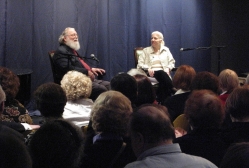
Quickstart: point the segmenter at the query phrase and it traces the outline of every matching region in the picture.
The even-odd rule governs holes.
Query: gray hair
[[[65,28],[65,29],[59,37],[58,42],[59,40],[59,44],[63,44],[64,42],[64,38],[67,33],[68,30],[71,29],[75,29],[71,27],[69,27]]]

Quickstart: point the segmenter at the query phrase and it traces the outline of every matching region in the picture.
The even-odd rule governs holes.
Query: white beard
[[[65,44],[71,48],[77,51],[78,50],[80,49],[80,45],[79,41],[76,42],[71,40],[65,43]]]

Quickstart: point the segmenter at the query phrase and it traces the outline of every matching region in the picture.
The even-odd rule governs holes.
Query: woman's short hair
[[[153,31],[151,34],[151,35],[156,34],[158,35],[160,39],[164,40],[163,34],[161,32],[157,31]]]
[[[186,91],[190,90],[190,88],[192,81],[194,78],[196,74],[196,72],[193,67],[192,67],[188,65],[182,65],[178,67],[176,72],[175,73],[175,74],[172,81],[175,88],[177,89],[181,89]]]
[[[127,132],[127,125],[129,118],[130,114],[132,113],[132,109],[130,100],[125,96],[121,93],[117,91],[107,91],[101,94],[100,94],[98,98],[96,99],[92,108],[91,114],[92,126],[95,132],[99,132],[112,133],[120,135],[125,135]]]
[[[136,101],[137,97],[137,83],[134,77],[131,76],[126,73],[120,73],[113,77],[110,82],[110,86],[111,90],[113,90],[121,92],[123,94],[128,98],[129,98],[132,103],[134,103]]]
[[[216,94],[209,90],[196,90],[191,93],[185,104],[184,113],[190,124],[193,128],[219,128],[221,125],[223,121],[225,114],[223,105],[220,99]]]
[[[205,71],[201,72],[198,72],[194,78],[191,84],[191,90],[198,90],[205,89],[210,90],[217,94],[218,94],[219,90],[219,81],[218,77],[215,74]]]
[[[64,91],[61,87],[60,85],[51,82],[40,85],[35,91],[34,94],[34,98],[36,102],[37,108],[41,113],[44,117],[54,117],[58,118],[62,117],[62,115],[64,111],[64,107],[66,104],[67,100],[66,95]]]
[[[249,118],[249,85],[245,85],[237,88],[233,90],[233,91],[228,97],[225,104],[226,108],[226,113],[230,114],[232,117],[238,120],[241,120]]]
[[[83,148],[83,138],[82,131],[74,125],[64,120],[54,120],[49,122],[45,122],[34,134],[31,139],[29,147],[31,155],[33,162],[33,167],[37,168],[52,167],[66,167],[75,168],[79,167],[81,159],[81,155]]]
[[[92,91],[92,82],[90,78],[84,74],[80,72],[76,71],[68,71],[63,77],[61,81],[61,86],[65,92],[67,97],[67,100],[73,100],[71,101],[77,100],[83,98],[88,98],[90,95]]]
[[[224,69],[226,70],[221,71],[218,77],[219,78],[220,86],[223,91],[227,91],[227,93],[231,93],[235,87],[236,89],[240,84],[239,85],[239,80],[238,76],[235,71],[228,69]]]
[[[6,99],[14,99],[16,96],[19,90],[20,82],[18,76],[13,72],[9,69],[5,67],[0,67],[0,84],[2,87],[2,88],[6,95]]]
[[[138,74],[133,77],[136,79],[138,88],[138,93],[137,98],[136,105],[139,106],[143,104],[152,103],[155,101],[156,97],[155,91],[151,83],[151,82],[148,77],[143,75]]]
[[[236,143],[231,145],[228,149],[221,162],[220,167],[221,168],[234,168],[236,167],[241,168],[245,168],[249,167],[249,158],[248,160],[249,154],[249,143],[247,142],[242,142],[240,143]]]

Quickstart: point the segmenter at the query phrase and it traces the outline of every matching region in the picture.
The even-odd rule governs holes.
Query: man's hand
[[[102,75],[106,72],[105,71],[104,69],[97,68],[93,68],[91,69],[93,74],[97,76],[100,74]]]
[[[93,82],[95,78],[95,76],[92,71],[88,71],[88,75]]]

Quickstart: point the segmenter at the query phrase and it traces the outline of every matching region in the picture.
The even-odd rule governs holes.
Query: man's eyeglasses
[[[71,34],[69,35],[65,35],[67,36],[74,37],[78,37],[78,35],[76,34]]]

